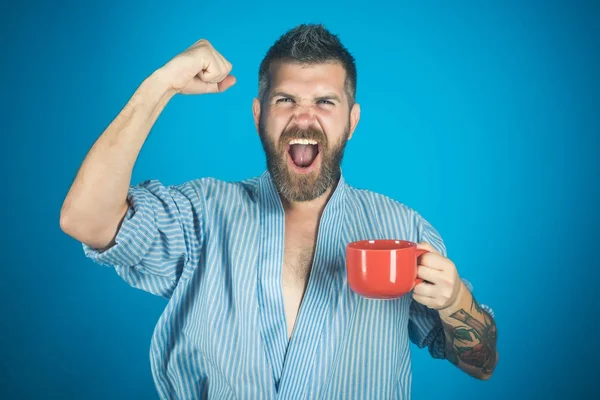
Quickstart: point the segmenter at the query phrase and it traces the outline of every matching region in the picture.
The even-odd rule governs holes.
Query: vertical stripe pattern
[[[438,313],[415,302],[409,295],[393,300],[370,300],[357,295],[349,289],[346,278],[345,251],[348,242],[365,239],[397,239],[429,242],[445,256],[446,250],[439,233],[415,211],[396,201],[369,191],[352,188],[341,178],[321,217],[311,273],[292,336],[288,342],[281,276],[284,250],[285,216],[280,199],[269,174],[265,172],[262,176],[239,182],[227,182],[206,178],[166,187],[157,181],[146,181],[130,188],[128,196],[130,206],[113,247],[101,252],[83,244],[85,254],[100,265],[110,266],[131,286],[168,299],[168,303],[155,328],[150,349],[150,362],[158,394],[163,399],[409,399],[412,379],[409,342],[427,348],[434,358],[444,358],[444,338]]]

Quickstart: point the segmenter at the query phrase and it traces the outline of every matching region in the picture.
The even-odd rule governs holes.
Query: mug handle
[[[417,260],[422,255],[429,252],[428,250],[422,249],[416,249],[416,256]],[[423,279],[417,277],[413,286],[413,287],[422,282],[423,282]]]

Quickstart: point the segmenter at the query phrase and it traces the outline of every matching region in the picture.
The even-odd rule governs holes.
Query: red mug
[[[417,243],[403,240],[363,240],[347,244],[346,252],[346,264],[348,284],[355,293],[373,299],[391,299],[398,298],[410,292],[416,284],[422,282],[422,278],[417,278],[417,258],[428,251],[423,249],[417,249]]]

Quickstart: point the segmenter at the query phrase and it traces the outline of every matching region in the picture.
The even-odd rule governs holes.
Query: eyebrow
[[[334,100],[340,103],[342,102],[341,98],[335,94],[334,93],[330,93],[323,96],[318,97],[315,99],[320,100]]]
[[[320,96],[319,96],[314,99],[318,101],[323,100],[332,100],[336,101],[340,103],[342,102],[341,98],[337,95],[333,93],[327,93],[327,94]],[[277,91],[273,93],[272,92],[271,98],[278,97],[278,96],[290,98],[294,99],[297,97],[295,96],[283,91]]]

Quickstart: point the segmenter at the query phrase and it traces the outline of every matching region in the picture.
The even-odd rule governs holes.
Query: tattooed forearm
[[[460,308],[442,320],[446,337],[446,353],[449,361],[463,369],[467,369],[471,372],[475,368],[485,377],[491,375],[496,364],[496,326],[494,320],[484,311],[480,307],[471,295],[471,306]]]

